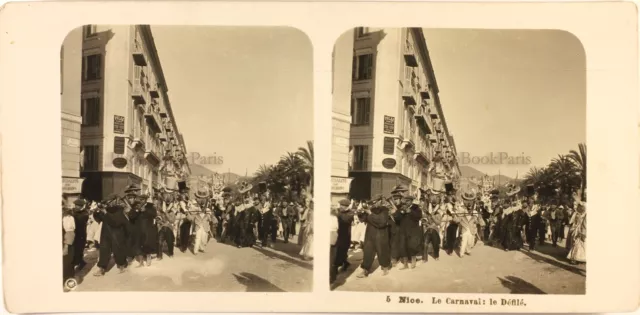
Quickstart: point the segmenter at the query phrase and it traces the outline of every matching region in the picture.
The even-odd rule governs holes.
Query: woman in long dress
[[[579,203],[575,212],[570,221],[570,225],[571,227],[569,237],[571,240],[571,247],[569,253],[567,257],[573,265],[579,262],[584,263],[586,262],[586,215],[585,206],[583,203]]]
[[[305,260],[309,260],[313,258],[313,201],[310,201],[309,207],[305,212],[304,217],[301,218],[301,223],[303,218],[304,218],[304,222],[302,224],[300,234],[303,235],[302,240],[302,248],[300,254]]]

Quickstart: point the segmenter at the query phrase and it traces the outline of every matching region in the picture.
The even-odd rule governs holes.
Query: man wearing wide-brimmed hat
[[[392,217],[392,221],[389,227],[390,241],[390,254],[392,265],[395,267],[400,259],[398,241],[399,226],[397,222],[393,220],[393,214],[399,211],[402,211],[409,206],[404,202],[403,197],[408,194],[409,190],[403,185],[397,185],[392,189],[391,194],[390,213]]]
[[[412,269],[416,267],[417,255],[423,250],[422,235],[422,231],[419,224],[422,217],[422,211],[419,206],[415,202],[415,197],[408,195],[402,196],[402,205],[393,215],[394,220],[398,227],[395,244],[397,248],[398,259],[402,262],[403,266],[399,269],[405,269],[409,267],[410,260]]]
[[[198,188],[194,195],[196,199],[196,205],[192,208],[195,213],[190,213],[187,218],[194,226],[194,230],[195,238],[193,252],[195,256],[199,253],[204,253],[208,242],[208,236],[211,230],[211,219],[210,212],[207,208],[207,201],[210,196],[210,191],[205,187],[203,186]]]
[[[459,225],[460,231],[460,256],[462,259],[465,255],[470,255],[475,242],[475,237],[477,233],[477,225],[484,226],[484,222],[480,217],[475,215],[472,213],[476,199],[476,194],[470,191],[467,191],[462,193],[461,197],[463,201],[463,204],[458,206],[459,210],[454,216],[453,220]]]
[[[121,273],[125,272],[126,268],[128,264],[127,260],[130,250],[127,243],[127,233],[129,222],[124,212],[125,208],[125,203],[114,197],[108,197],[109,201],[105,208],[101,208],[94,214],[97,221],[102,222],[102,229],[100,237],[99,259],[97,265],[98,269],[93,276],[101,276],[105,274],[111,260],[112,254],[117,267]]]
[[[361,273],[357,276],[360,278],[367,277],[371,271],[375,257],[377,256],[379,264],[383,272],[383,275],[387,275],[391,266],[389,230],[388,227],[391,222],[389,213],[389,209],[386,204],[382,195],[378,195],[373,200],[373,205],[370,210],[365,208],[364,220],[366,223],[366,229],[363,248],[363,261],[361,265]]]

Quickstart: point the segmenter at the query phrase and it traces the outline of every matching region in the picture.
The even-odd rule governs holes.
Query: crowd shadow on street
[[[586,271],[576,266],[568,264],[568,260],[564,257],[565,249],[560,247],[552,247],[548,244],[540,246],[539,244],[535,249],[535,251],[522,250],[521,252],[523,253],[531,259],[537,262],[546,263],[555,267],[560,268],[573,273],[581,276],[586,277]],[[550,257],[543,256],[545,255]]]
[[[347,269],[339,268],[336,276],[336,280],[330,285],[330,290],[335,290],[346,283],[346,282],[356,270],[358,270],[363,260],[363,251],[355,252],[349,249],[349,253],[347,261],[351,264]],[[374,262],[371,268],[371,274],[379,270],[379,265],[377,259],[374,259]]]
[[[238,282],[246,286],[246,292],[286,292],[286,291],[278,287],[267,280],[254,274],[245,272],[242,272],[238,274],[232,274]]]
[[[95,249],[97,250],[90,252],[85,252],[84,257],[83,257],[86,264],[83,268],[75,271],[75,277],[78,283],[78,284],[82,284],[85,278],[90,272],[93,268],[93,267],[97,265],[99,258],[99,250]],[[115,263],[112,259],[110,262],[109,268],[112,268]]]
[[[518,277],[512,276],[507,276],[503,278],[499,277],[497,278],[505,288],[509,289],[511,294],[548,294],[534,285]]]
[[[313,270],[313,266],[312,261],[303,261],[299,255],[295,257],[293,253],[296,249],[292,249],[292,246],[298,247],[297,251],[301,250],[299,245],[289,243],[287,244],[281,243],[277,243],[272,247],[262,247],[258,245],[251,247],[255,250],[266,256],[271,259],[277,259],[282,260],[288,263],[293,264],[305,269],[309,270]]]

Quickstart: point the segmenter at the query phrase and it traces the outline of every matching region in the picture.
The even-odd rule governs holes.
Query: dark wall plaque
[[[125,126],[125,117],[123,116],[114,115],[114,133],[120,134],[124,134]]]
[[[385,114],[384,119],[384,133],[387,134],[394,134],[395,126],[395,117],[391,116],[386,116]]]
[[[120,157],[113,159],[113,165],[117,168],[121,169],[125,167],[128,163],[127,159]]]
[[[396,160],[391,158],[387,158],[382,161],[383,168],[384,167],[388,169],[393,169],[396,165]]]
[[[124,154],[125,152],[125,137],[115,137],[114,140],[114,153],[119,154]]]
[[[394,153],[395,143],[395,139],[391,137],[384,137],[383,152],[384,154],[393,155]]]

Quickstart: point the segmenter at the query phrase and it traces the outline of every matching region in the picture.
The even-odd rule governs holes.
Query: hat
[[[352,203],[347,199],[343,199],[339,201],[339,203],[341,206],[345,206],[346,207],[350,205]]]
[[[470,191],[465,191],[467,192],[463,192],[461,196],[463,200],[469,201],[473,201],[476,197],[476,194]]]
[[[409,195],[407,196],[403,196],[402,200],[403,199],[404,200],[408,200],[412,201],[416,198],[413,196]]]
[[[80,198],[74,201],[74,205],[79,206],[84,206],[86,204],[86,200],[82,198]]]
[[[227,186],[228,187],[225,187],[221,190],[225,193],[229,194],[233,191],[232,190],[231,188]]]
[[[238,189],[239,193],[243,194],[249,191],[253,188],[253,186],[245,181],[243,181],[239,183],[239,185]]]
[[[428,191],[429,194],[432,195],[438,195],[442,192],[434,190],[429,188]]]
[[[136,194],[140,192],[141,190],[141,188],[136,184],[132,184],[125,188],[125,189],[124,193],[127,195],[132,194]]]
[[[396,194],[408,191],[408,189],[403,185],[398,185],[394,187],[391,193],[392,194]]]
[[[382,194],[378,194],[372,198],[372,200],[373,202],[378,201],[384,200],[385,199],[383,195]]]
[[[210,193],[208,189],[204,186],[202,186],[198,188],[198,189],[194,194],[196,198],[206,198],[210,197]]]
[[[510,197],[515,195],[520,192],[521,188],[517,186],[511,184],[507,192],[507,196],[509,196]]]

